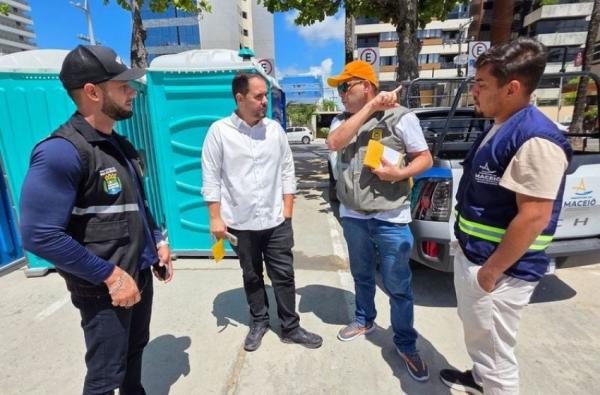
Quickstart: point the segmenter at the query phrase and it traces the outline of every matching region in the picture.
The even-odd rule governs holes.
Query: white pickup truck
[[[415,240],[411,259],[432,268],[443,271],[453,271],[454,251],[449,247],[454,238],[454,215],[455,197],[462,171],[461,163],[474,140],[490,124],[491,120],[476,117],[472,106],[468,106],[468,89],[470,80],[451,80],[453,100],[438,98],[437,102],[447,106],[414,108],[434,157],[434,166],[414,179],[411,201],[413,219],[411,226]],[[569,135],[570,140],[579,142],[573,146],[574,155],[568,170],[559,225],[552,243],[547,250],[548,255],[557,259],[600,251],[600,149],[599,145],[600,129],[581,136]],[[408,105],[411,92],[416,84],[429,85],[440,84],[439,80],[415,80],[406,90],[408,94],[403,100]],[[335,201],[335,182],[337,178],[330,164],[330,199]],[[433,92],[434,99],[430,101],[435,104],[436,89],[421,89],[416,92]],[[565,73],[564,78],[572,78],[582,75],[577,73]],[[597,76],[591,75],[592,79],[600,88],[600,81]],[[556,78],[557,75],[545,75],[544,78]],[[335,152],[330,157],[330,162],[335,161]],[[584,138],[587,144],[579,144]]]

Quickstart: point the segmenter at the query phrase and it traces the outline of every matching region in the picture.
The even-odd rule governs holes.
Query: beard
[[[120,106],[109,97],[105,95],[105,101],[104,101],[101,109],[102,113],[103,113],[112,119],[116,121],[124,120],[130,118],[133,114],[133,110],[128,110]]]
[[[259,120],[265,118],[266,114],[266,107],[264,108],[262,108],[254,112],[253,116]]]

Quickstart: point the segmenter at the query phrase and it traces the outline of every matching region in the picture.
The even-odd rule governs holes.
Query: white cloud
[[[343,14],[337,16],[327,17],[321,22],[317,22],[308,26],[298,26],[294,24],[294,19],[298,16],[298,11],[293,11],[286,14],[285,18],[288,28],[297,30],[298,34],[308,42],[313,45],[323,45],[330,41],[337,41],[344,42],[345,19]]]
[[[297,68],[293,66],[287,68],[283,70],[278,70],[279,75],[288,76],[305,76],[309,75],[314,76],[320,76],[324,78],[328,77],[331,73],[333,61],[331,58],[326,58],[321,62],[319,66],[311,66],[306,70],[302,70]]]

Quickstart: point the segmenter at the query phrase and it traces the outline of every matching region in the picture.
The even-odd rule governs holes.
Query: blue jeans
[[[355,283],[356,321],[362,325],[368,325],[374,321],[377,313],[374,300],[376,287],[375,275],[377,258],[379,257],[380,271],[384,287],[390,298],[392,328],[394,332],[394,342],[401,352],[415,352],[417,333],[413,326],[414,316],[413,307],[414,303],[411,282],[412,275],[409,264],[409,259],[413,243],[413,238],[409,226],[392,223],[375,219],[359,219],[344,217],[342,221],[345,238],[348,246],[351,272]]]

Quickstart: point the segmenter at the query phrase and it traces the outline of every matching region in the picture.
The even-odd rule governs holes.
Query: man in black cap
[[[132,117],[132,102],[137,93],[128,83],[145,75],[145,70],[127,68],[111,48],[99,46],[78,46],[65,57],[60,74],[63,85],[77,106],[77,110],[70,119],[34,148],[21,194],[21,231],[25,248],[52,263],[64,278],[74,306],[79,309],[87,350],[85,358],[87,369],[83,394],[112,394],[117,387],[121,395],[145,394],[141,381],[142,352],[148,342],[153,292],[151,266],[159,279],[169,283],[173,274],[169,248],[147,207],[142,184],[144,166],[132,144],[113,130],[114,122]]]

